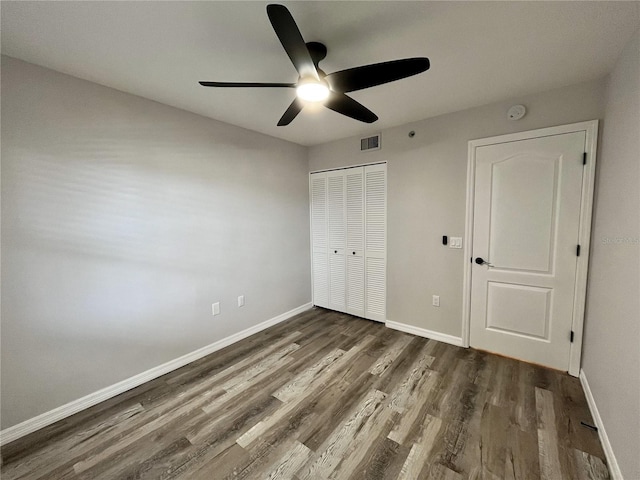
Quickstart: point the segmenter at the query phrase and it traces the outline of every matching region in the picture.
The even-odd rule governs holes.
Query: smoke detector
[[[524,117],[526,113],[526,109],[524,105],[515,105],[508,109],[507,115],[508,119],[513,121],[518,120]]]

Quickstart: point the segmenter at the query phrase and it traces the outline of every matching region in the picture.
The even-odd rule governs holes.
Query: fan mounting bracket
[[[320,61],[322,61],[326,57],[327,53],[327,49],[325,45],[319,42],[307,42],[306,45],[313,62],[317,69]]]

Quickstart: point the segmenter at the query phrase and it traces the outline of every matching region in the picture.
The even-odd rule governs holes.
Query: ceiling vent
[[[361,151],[379,150],[381,148],[380,144],[380,140],[381,134],[376,134],[376,135],[369,137],[361,139],[361,143],[360,147]]]

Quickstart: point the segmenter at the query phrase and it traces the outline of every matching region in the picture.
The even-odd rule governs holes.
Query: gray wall
[[[465,224],[467,153],[468,140],[491,136],[602,118],[604,98],[604,81],[595,81],[432,118],[382,131],[382,150],[369,152],[359,152],[359,138],[349,138],[309,148],[309,171],[379,161],[388,161],[388,242],[387,319],[460,338],[462,330],[463,251],[441,246],[441,235],[463,236]],[[523,103],[529,111],[521,121],[507,121],[506,111],[512,104]],[[431,294],[440,295],[440,308],[431,306]],[[407,135],[412,129],[417,133],[413,139]]]
[[[305,148],[225,124],[3,56],[2,61],[2,371],[2,428],[8,427],[185,354],[309,302],[310,280],[307,156]],[[211,302],[221,301],[221,316],[211,316]],[[244,293],[247,306],[237,308],[236,298]]]
[[[610,76],[606,89],[606,102],[593,224],[583,359],[583,368],[612,446],[625,479],[640,479],[640,312],[640,30],[627,45]]]

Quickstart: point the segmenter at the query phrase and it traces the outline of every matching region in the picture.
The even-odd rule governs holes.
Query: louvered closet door
[[[310,174],[311,218],[312,258],[313,301],[314,305],[329,308],[329,274],[327,250],[328,249],[327,234],[327,180],[326,173]]]
[[[364,291],[365,287],[364,270],[364,167],[357,167],[345,170],[346,189],[346,280],[347,290],[346,294],[347,312],[357,316],[364,317],[365,310],[364,305]]]
[[[345,178],[343,170],[327,172],[328,195],[327,199],[328,233],[329,285],[329,308],[341,311],[346,311],[346,280],[345,247],[346,234],[345,221]]]
[[[364,167],[365,185],[365,318],[385,322],[386,318],[386,164]]]

